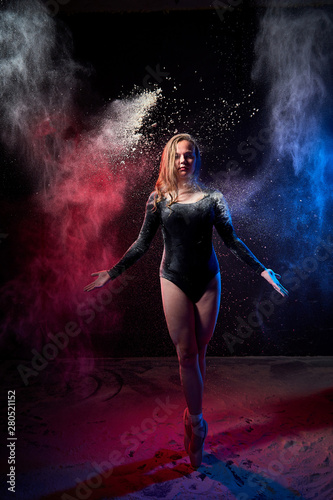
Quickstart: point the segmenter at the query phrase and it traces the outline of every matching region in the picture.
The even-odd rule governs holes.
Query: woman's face
[[[195,172],[196,158],[194,145],[190,141],[184,140],[179,142],[176,146],[175,161],[175,168],[176,166],[178,180],[187,180],[191,178]]]

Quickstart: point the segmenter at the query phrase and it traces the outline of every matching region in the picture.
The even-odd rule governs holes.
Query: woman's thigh
[[[195,328],[195,316],[194,305],[192,302],[180,288],[172,282],[166,279],[161,277],[161,286],[163,306],[165,316],[170,336],[176,347],[183,349],[197,351]]]
[[[205,292],[199,301],[195,305],[195,321],[196,337],[198,349],[202,349],[210,340],[213,334],[215,328],[220,306],[221,286],[221,282],[220,273],[218,273],[210,282]]]
[[[165,278],[161,278],[161,284],[163,307],[168,329],[172,340],[175,345],[182,348],[196,351],[207,345],[214,332],[220,305],[221,285],[220,272],[209,283],[205,292],[195,305],[178,286]]]

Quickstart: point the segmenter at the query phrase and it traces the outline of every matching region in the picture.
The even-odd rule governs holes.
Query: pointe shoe
[[[207,422],[203,419],[203,426],[197,428],[192,426],[192,434],[189,448],[188,452],[191,464],[193,468],[197,469],[201,465],[204,447],[204,443],[208,430],[208,426]]]
[[[183,417],[184,427],[184,446],[187,453],[189,453],[189,449],[192,435],[192,427],[190,418],[188,410],[188,408],[187,407],[184,411]]]

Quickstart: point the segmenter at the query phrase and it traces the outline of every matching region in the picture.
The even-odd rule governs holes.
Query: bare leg
[[[176,348],[179,362],[181,380],[185,397],[190,413],[196,414],[201,412],[202,402],[203,381],[199,367],[198,356],[198,351],[195,333],[195,312],[193,303],[190,300],[175,284],[161,277],[161,282],[163,306],[168,328],[171,338]]]
[[[205,357],[207,346],[215,327],[220,301],[220,274],[219,273],[211,281],[201,299],[195,304],[173,283],[161,277],[162,296],[164,311],[170,335],[177,351],[179,362],[181,380],[185,397],[187,404],[187,408],[184,413],[184,423],[185,427],[184,438],[184,446],[189,455],[192,467],[197,468],[201,465],[205,437],[207,433],[207,424],[202,418],[202,407],[203,387],[205,375]]]
[[[208,343],[214,331],[220,302],[220,276],[219,274],[212,279],[200,301],[194,305],[190,300],[175,284],[161,277],[162,296],[164,311],[170,336],[176,348],[179,361],[181,380],[185,397],[190,414],[194,415],[202,413],[203,382],[205,375],[205,355]]]
[[[195,313],[196,335],[198,350],[200,371],[204,382],[205,381],[206,369],[206,360],[205,358],[208,344],[213,334],[215,328],[220,306],[221,285],[220,278],[220,272],[210,283],[205,293],[200,300],[195,305]]]
[[[203,383],[205,382],[206,372],[206,357],[205,359],[207,349],[207,345],[205,346],[199,350],[199,364],[201,375],[202,375]]]

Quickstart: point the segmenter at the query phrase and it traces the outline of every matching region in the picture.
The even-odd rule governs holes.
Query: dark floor
[[[3,377],[5,390],[1,396],[6,399],[8,390],[16,390],[16,493],[10,493],[3,479],[1,498],[20,500],[59,499],[63,500],[84,499],[99,500],[112,498],[131,499],[194,499],[198,498],[231,500],[276,499],[333,500],[333,357],[262,357],[230,358],[209,358],[204,403],[204,414],[209,426],[203,463],[196,472],[192,469],[183,447],[182,413],[185,406],[180,385],[176,358],[148,358],[79,360],[50,363],[36,374],[28,377],[26,387],[18,375],[17,366],[20,362],[8,362]],[[4,444],[8,434],[4,419],[1,428]],[[4,471],[7,475],[9,466],[4,462]]]

